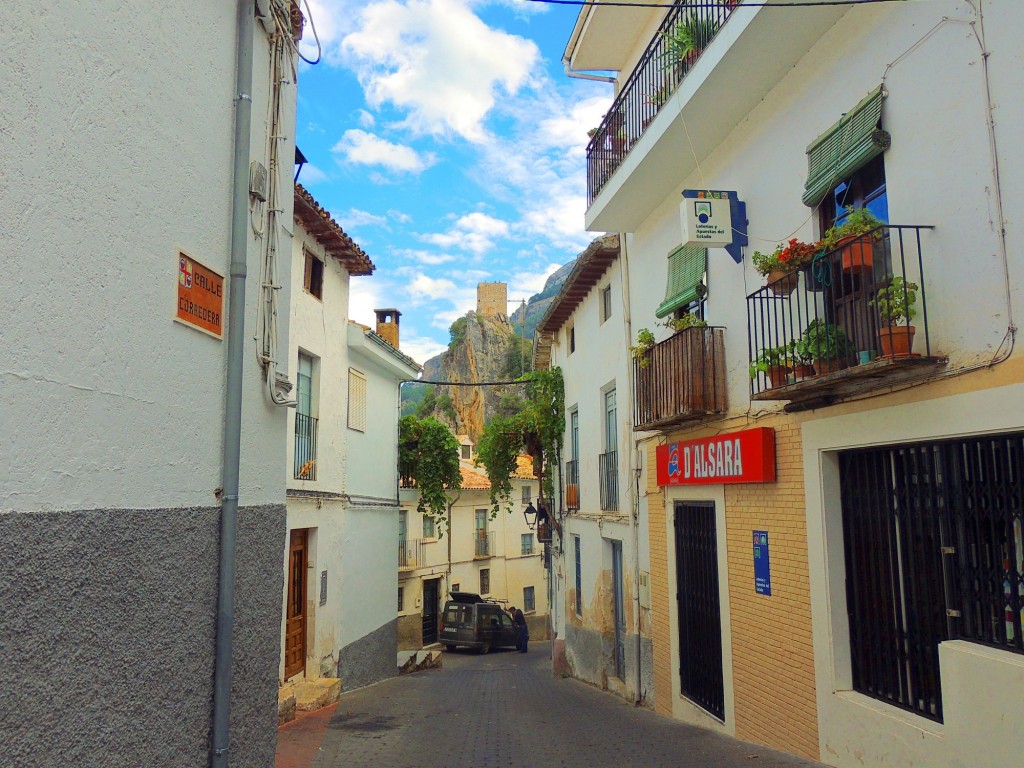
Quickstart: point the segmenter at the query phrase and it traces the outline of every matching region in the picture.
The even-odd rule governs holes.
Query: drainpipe
[[[596,75],[583,72],[572,69],[568,59],[564,57],[562,61],[564,67],[564,71],[567,76],[571,78],[582,79],[609,83],[613,84],[617,82],[617,78],[609,76]]]
[[[228,358],[225,403],[219,567],[218,602],[214,680],[213,733],[211,752],[211,768],[227,768],[230,733],[230,703],[233,646],[234,594],[236,566],[236,529],[238,505],[242,398],[247,244],[248,236],[248,169],[250,149],[254,15],[252,0],[238,0],[238,41],[237,50],[231,244],[227,345]]]
[[[637,458],[638,452],[635,439],[629,454],[629,472],[633,482],[633,490],[631,502],[631,529],[633,541],[635,610],[636,620],[636,645],[637,673],[634,704],[638,706],[642,704],[642,650],[640,586],[639,537],[639,503],[640,483],[639,462]],[[633,344],[628,259],[625,235],[620,233],[619,238],[620,257],[619,261],[622,278],[624,328],[627,348]],[[628,379],[630,383],[631,402],[635,394],[633,366],[628,364]]]

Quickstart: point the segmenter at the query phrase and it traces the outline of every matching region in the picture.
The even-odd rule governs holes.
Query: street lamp
[[[530,501],[524,512],[524,516],[527,525],[530,530],[534,530],[537,522],[538,515],[538,511]]]

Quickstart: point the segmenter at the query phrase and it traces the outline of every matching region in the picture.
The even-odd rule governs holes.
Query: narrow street
[[[664,766],[723,768],[758,766],[762,768],[810,767],[817,764],[672,721],[574,680],[553,678],[549,667],[549,643],[535,643],[526,657],[512,650],[494,651],[483,657],[467,651],[444,654],[444,668],[392,679],[341,696],[313,768],[369,767],[383,768],[507,766],[518,768],[582,768],[635,766],[649,768]]]

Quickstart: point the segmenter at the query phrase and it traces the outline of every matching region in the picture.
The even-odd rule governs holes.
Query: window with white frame
[[[365,433],[367,422],[366,406],[367,392],[367,379],[363,373],[355,369],[349,368],[348,428]]]
[[[522,504],[529,504],[531,501],[531,486],[527,484],[522,487]]]
[[[422,532],[423,538],[427,539],[436,538],[436,523],[433,517],[427,515],[423,515],[422,522]]]
[[[524,612],[531,612],[536,610],[535,593],[535,586],[526,586],[523,591],[523,608]]]
[[[610,284],[601,289],[600,295],[601,299],[600,308],[600,321],[602,324],[610,318],[612,314],[612,299],[611,286]]]
[[[534,551],[533,545],[534,537],[533,533],[525,533],[521,535],[521,554],[525,556],[528,555],[532,555]]]

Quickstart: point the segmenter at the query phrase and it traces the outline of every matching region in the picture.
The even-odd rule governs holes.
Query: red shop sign
[[[658,446],[656,453],[658,486],[731,483],[757,483],[774,482],[776,477],[774,429],[762,427],[712,437]]]

